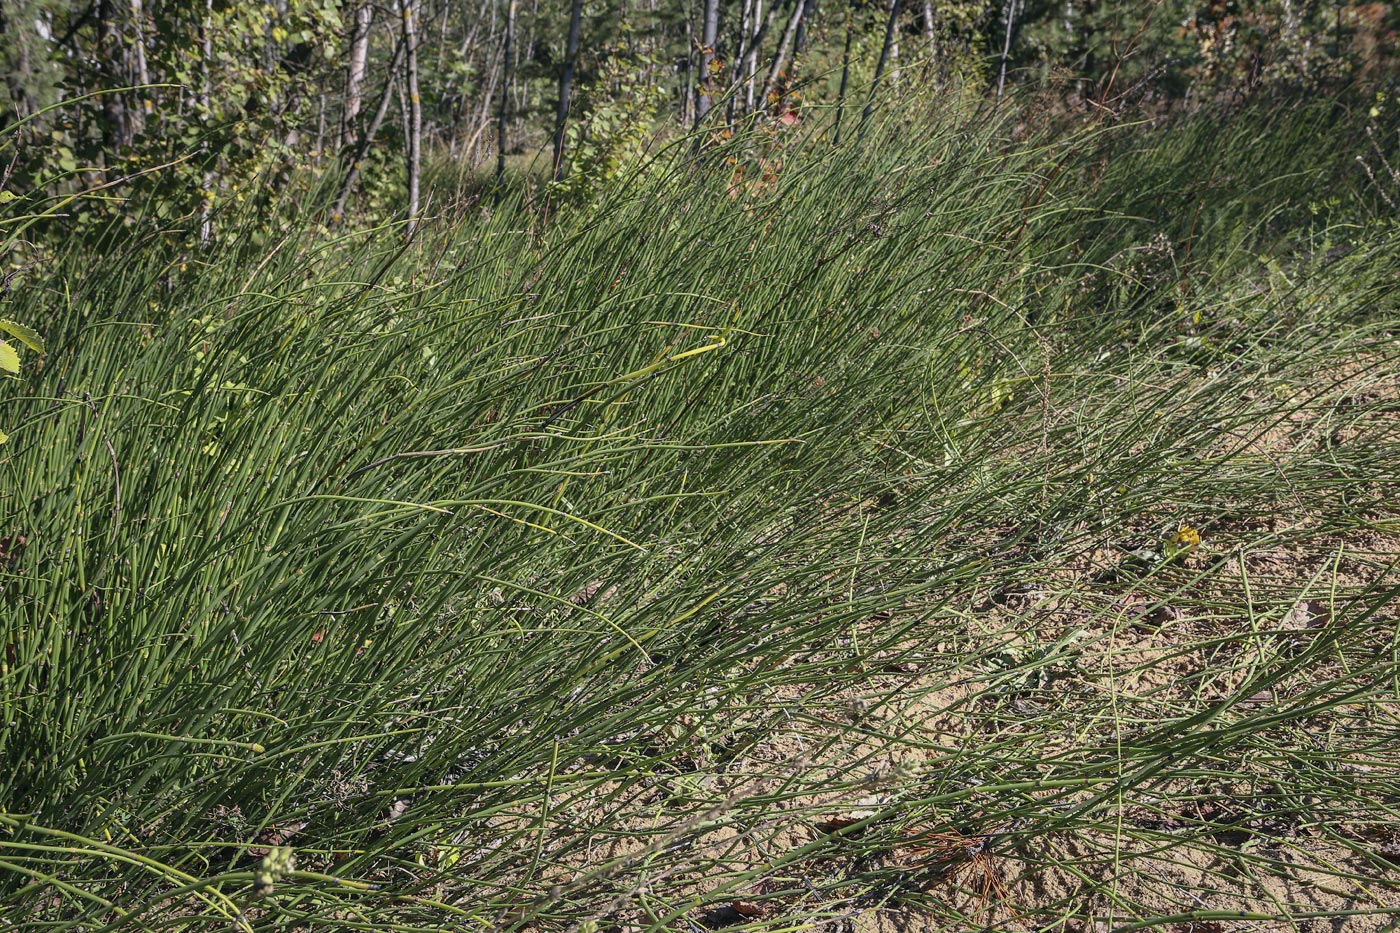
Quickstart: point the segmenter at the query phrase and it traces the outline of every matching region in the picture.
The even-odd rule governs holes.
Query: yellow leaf
[[[18,373],[20,367],[18,354],[12,346],[0,339],[0,370],[12,373]]]
[[[32,329],[15,321],[9,320],[0,320],[0,332],[8,333],[35,352],[40,353],[44,352],[43,342],[39,335]]]

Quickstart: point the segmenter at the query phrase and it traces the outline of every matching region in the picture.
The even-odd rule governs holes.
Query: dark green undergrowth
[[[1054,929],[1091,917],[1117,924],[1380,917],[1393,909],[1400,643],[1395,628],[1398,242],[1352,152],[1285,146],[1337,116],[1298,108],[1244,116],[1232,132],[1208,121],[1009,143],[999,121],[928,114],[872,128],[861,148],[787,142],[776,179],[732,174],[773,141],[738,139],[696,161],[680,148],[600,204],[541,216],[517,203],[480,201],[462,222],[331,235],[308,225],[276,241],[187,253],[150,241],[68,251],[28,273],[6,314],[44,331],[49,353],[4,387],[7,445],[1,448],[0,927],[7,930],[688,929],[732,923],[773,930],[911,914],[928,926]],[[1195,894],[1155,884],[1174,860],[1205,873]],[[1204,543],[1177,556],[1163,542],[1188,525]]]

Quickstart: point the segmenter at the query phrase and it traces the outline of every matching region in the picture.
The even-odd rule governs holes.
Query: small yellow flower
[[[1183,524],[1178,530],[1166,543],[1164,550],[1164,555],[1168,560],[1194,552],[1201,544],[1201,534],[1195,527]]]

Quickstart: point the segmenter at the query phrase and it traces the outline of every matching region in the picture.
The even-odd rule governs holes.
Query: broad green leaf
[[[15,321],[0,319],[0,330],[7,333],[16,338],[30,349],[37,353],[44,353],[43,341],[39,334],[32,329]]]
[[[0,340],[0,370],[12,373],[18,373],[20,368],[18,355],[14,348],[2,340]]]

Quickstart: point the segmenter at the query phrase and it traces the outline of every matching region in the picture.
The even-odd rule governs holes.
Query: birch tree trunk
[[[733,49],[726,87],[735,87],[742,78],[742,67],[749,44],[749,36],[757,31],[757,25],[750,27],[750,21],[753,11],[753,0],[743,0],[739,21],[734,30]],[[727,104],[726,119],[732,119],[734,103],[731,97]]]
[[[340,151],[358,141],[356,129],[362,105],[373,13],[373,5],[367,0],[363,0],[355,10],[352,22],[347,69],[345,100],[337,146]]]
[[[999,102],[1003,93],[1007,71],[1009,55],[1013,34],[1017,4],[1017,0],[1007,0],[1005,11],[1005,32],[996,97]]]
[[[211,89],[210,63],[212,56],[212,30],[213,0],[205,0],[199,36],[201,53],[200,64],[200,85],[198,97],[199,118],[206,126],[210,123]],[[207,246],[212,234],[212,213],[214,174],[212,168],[206,168],[201,180],[202,203],[201,208],[200,242],[202,247]],[[201,144],[201,156],[207,159],[209,150],[207,137]]]
[[[402,42],[395,44],[395,49],[388,71],[390,76],[386,83],[375,116],[366,130],[360,136],[332,213],[332,220],[337,223],[343,218],[345,207],[361,172],[364,158],[367,156],[372,143],[387,115],[394,88],[393,75],[398,67],[400,57],[404,51]]]
[[[409,193],[407,235],[411,236],[416,228],[420,197],[422,118],[417,47],[416,0],[400,0],[406,67],[406,94],[410,120],[406,128],[407,156],[409,179]]]
[[[717,41],[719,21],[719,0],[704,0],[704,10],[701,42],[700,77],[696,102],[696,124],[703,122],[712,105],[712,96],[714,92],[713,77],[713,64],[715,60],[715,46]]]
[[[762,0],[753,0],[749,18],[750,23],[743,47],[736,51],[734,74],[736,81],[741,71],[746,84],[745,97],[746,112],[752,113],[754,104],[754,83],[759,52],[767,27],[763,19]],[[738,63],[742,53],[743,65]]]
[[[932,0],[924,0],[922,16],[925,37],[927,45],[927,51],[923,73],[926,79],[930,76],[937,81],[938,50],[935,21],[935,14]]]
[[[137,84],[144,85],[151,84],[146,51],[145,17],[142,0],[131,0],[131,7],[133,22],[133,62]],[[144,130],[145,120],[152,113],[153,105],[145,89],[139,92],[140,101],[139,122],[140,128]]]
[[[898,85],[901,80],[899,31],[897,23],[890,48],[889,63],[889,81],[892,86]]]
[[[565,59],[560,75],[558,104],[555,130],[552,179],[557,183],[564,177],[564,160],[566,144],[566,122],[570,111],[572,86],[578,53],[581,26],[582,0],[572,0]]]
[[[682,127],[691,125],[692,99],[691,88],[696,86],[696,78],[694,72],[694,55],[695,47],[692,18],[687,8],[685,25],[686,53],[684,65],[684,80],[679,97],[680,123]]]

